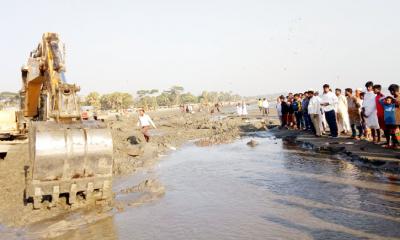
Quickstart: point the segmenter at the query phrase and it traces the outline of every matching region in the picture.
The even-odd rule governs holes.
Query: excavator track
[[[75,203],[77,194],[83,195],[86,200],[110,200],[112,196],[113,143],[110,131],[104,123],[95,121],[86,121],[68,124],[49,121],[50,122],[32,122],[29,133],[29,142],[30,154],[29,161],[26,165],[27,176],[26,189],[26,199],[32,201],[34,209],[40,208],[44,199],[49,200],[52,206],[56,206],[60,196],[67,196],[67,202],[71,205]]]

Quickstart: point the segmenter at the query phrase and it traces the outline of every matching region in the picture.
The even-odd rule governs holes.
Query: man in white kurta
[[[262,104],[263,111],[263,115],[268,115],[269,113],[269,103],[267,99],[265,98],[264,97]]]
[[[236,106],[236,111],[238,116],[241,116],[242,114],[242,107],[240,103],[239,102]]]
[[[247,110],[247,106],[245,102],[243,101],[242,100],[242,104],[241,115],[243,116],[247,116],[248,114]]]
[[[320,137],[321,135],[322,137],[321,124],[322,126],[321,121],[320,119],[321,113],[320,99],[318,96],[314,96],[314,92],[312,91],[310,91],[310,98],[308,106],[308,113],[310,116],[311,120],[314,130],[315,135]]]
[[[348,111],[348,107],[347,98],[343,95],[342,94],[341,89],[336,89],[335,93],[338,98],[337,109],[337,115],[339,132],[342,132],[347,133],[351,131],[349,116]]]
[[[281,101],[281,97],[279,97],[277,98],[276,109],[279,119],[280,123],[281,126],[282,124],[282,108]]]
[[[371,82],[367,82],[365,86],[367,90],[364,96],[364,99],[362,105],[362,113],[365,119],[365,121],[366,127],[371,129],[371,134],[373,138],[374,143],[377,140],[376,131],[380,129],[379,123],[377,115],[376,100],[376,95],[373,91],[373,83]]]

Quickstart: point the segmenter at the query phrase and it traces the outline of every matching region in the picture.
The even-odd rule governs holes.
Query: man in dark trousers
[[[330,136],[334,138],[338,138],[338,128],[336,116],[336,111],[335,111],[338,100],[337,96],[332,92],[329,85],[324,83],[323,88],[324,93],[321,97],[321,105],[323,112],[324,110],[326,120],[328,124],[330,131]]]

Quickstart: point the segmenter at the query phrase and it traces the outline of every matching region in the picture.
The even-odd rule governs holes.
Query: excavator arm
[[[25,117],[32,118],[37,118],[44,121],[52,119],[63,122],[70,122],[80,118],[80,112],[78,99],[76,93],[81,89],[74,84],[68,84],[65,80],[65,62],[64,57],[65,53],[60,49],[64,49],[62,46],[57,33],[44,33],[42,40],[35,51],[31,52],[27,65],[22,69],[23,87],[20,95],[25,95],[24,99],[23,108]]]

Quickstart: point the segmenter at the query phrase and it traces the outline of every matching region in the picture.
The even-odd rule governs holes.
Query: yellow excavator
[[[57,33],[44,33],[41,41],[35,50],[31,52],[27,64],[22,67],[21,109],[28,124],[29,154],[29,159],[25,166],[26,172],[26,181],[25,198],[27,202],[33,202],[33,209],[41,208],[43,202],[48,201],[50,207],[56,206],[60,196],[65,196],[68,204],[75,204],[79,195],[85,200],[109,201],[112,196],[113,145],[111,132],[103,122],[95,121],[82,121],[77,93],[80,89],[77,85],[68,83],[65,77],[65,49]]]

